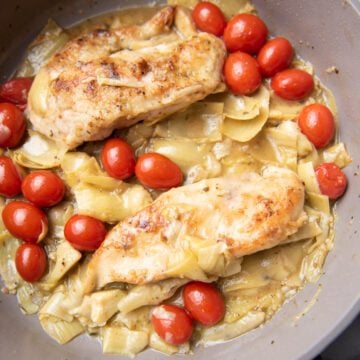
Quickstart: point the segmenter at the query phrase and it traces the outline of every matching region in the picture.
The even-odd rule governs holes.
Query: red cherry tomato
[[[71,243],[73,247],[81,251],[93,251],[97,249],[101,244],[104,240],[107,232],[106,228],[103,222],[97,219],[90,216],[82,215],[73,215],[68,221],[65,226],[64,231],[65,238]]]
[[[44,212],[32,204],[22,201],[14,201],[7,204],[4,208],[2,214],[2,218],[5,226],[10,233],[15,237],[30,243],[36,243],[42,240],[45,236],[48,230],[48,223],[47,218]]]
[[[28,94],[33,81],[33,77],[23,77],[21,78],[16,78],[8,81],[0,85],[0,98],[15,104],[25,105],[27,102]]]
[[[250,14],[238,14],[233,17],[226,26],[224,33],[224,41],[229,52],[242,51],[251,54],[256,54],[265,43],[268,34],[268,30],[264,22],[257,16]]]
[[[157,307],[153,310],[151,320],[155,330],[158,335],[166,342],[173,345],[180,345],[186,342],[191,338],[193,330],[192,320],[191,319],[184,309],[177,306],[168,304],[164,304]]]
[[[134,153],[130,145],[126,142],[120,139],[115,138],[107,140],[103,147],[101,154],[101,160],[104,167],[107,173],[111,176],[117,179],[123,180],[130,177],[134,174],[135,164],[136,163]]]
[[[299,115],[298,120],[298,124],[301,130],[314,145],[316,148],[320,148],[324,147],[330,143],[334,136],[335,132],[335,123],[333,115],[329,109],[325,106],[319,103],[315,103],[306,106],[302,109]]]
[[[218,7],[212,3],[204,1],[206,2],[201,2],[197,4],[192,12],[192,17],[198,29],[202,31],[210,33],[214,35],[219,36],[223,35],[224,30],[226,26],[226,21],[224,15],[219,7]]]
[[[26,122],[24,116],[20,110],[13,104],[9,103],[0,103],[0,147],[4,148],[9,147],[9,148],[17,146],[20,142],[24,134],[26,127]]]
[[[181,185],[183,181],[183,175],[180,168],[176,164],[166,157],[160,154],[156,153],[148,153],[139,157],[135,169],[135,173],[139,181],[145,186],[150,188],[159,189],[167,189]]]
[[[214,285],[201,282],[195,281],[186,285],[183,290],[183,295],[184,305],[186,309],[191,315],[193,318],[203,325],[208,326],[214,325],[220,321],[224,317],[225,309],[225,305],[224,300],[219,290]]]
[[[27,243],[19,246],[16,252],[15,259],[15,263],[17,271],[24,280],[28,282],[35,282],[40,280],[43,276],[46,270],[47,264],[47,259],[46,254],[43,248],[36,244],[31,244]]]
[[[0,156],[0,194],[7,197],[13,197],[21,193],[21,177],[19,172],[16,166],[10,158],[5,156]]]
[[[277,73],[271,80],[271,86],[274,91],[278,96],[287,100],[301,100],[307,97],[313,91],[314,85],[313,77],[305,71],[297,69],[288,69]]]
[[[327,195],[331,199],[337,199],[343,195],[346,189],[347,185],[347,180],[346,176],[338,166],[333,163],[322,163],[315,168],[316,177],[322,194]]]
[[[291,63],[293,56],[294,52],[293,48],[291,44],[286,38],[278,37],[267,42],[261,49],[258,54],[257,58],[261,71],[264,76],[269,77],[274,76],[278,72],[288,68]]]
[[[22,191],[24,196],[30,201],[36,205],[40,207],[49,207],[54,205],[58,203],[63,199],[65,192],[65,187],[63,181],[54,173],[50,171],[46,170],[38,170],[40,171],[35,171],[25,177],[22,184]]]
[[[246,53],[242,52],[237,52],[229,55],[225,62],[224,69],[224,73],[226,82],[228,86],[233,93],[237,95],[249,95],[253,93],[260,87],[262,79],[259,66],[256,60],[251,56]]]

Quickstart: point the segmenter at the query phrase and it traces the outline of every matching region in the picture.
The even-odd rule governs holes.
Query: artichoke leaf
[[[55,340],[60,344],[64,344],[68,342],[77,336],[85,331],[85,330],[78,320],[74,320],[70,322],[64,321],[52,316],[44,315],[39,316],[41,326],[47,334]]]
[[[11,158],[18,164],[27,168],[34,169],[47,169],[56,167],[60,165],[61,161],[67,150],[67,149],[58,145],[52,140],[33,130],[28,130],[29,137],[21,147],[10,153]]]
[[[238,13],[251,13],[255,11],[253,4],[248,0],[210,0],[210,2],[214,3],[221,9],[225,16],[227,20],[229,20]],[[170,5],[177,5],[187,7],[193,9],[201,0],[169,0],[166,2]]]
[[[198,102],[191,105],[184,111],[179,112],[172,115],[166,120],[158,124],[155,129],[154,136],[165,138],[181,138],[192,139],[201,142],[212,142],[221,141],[222,137],[221,130],[221,126],[223,119],[223,114],[224,104],[219,102]]]
[[[244,120],[244,121],[253,119],[259,115],[261,110],[262,102],[262,97],[266,95],[263,91],[259,91],[251,96],[247,96],[235,95],[229,92],[212,95],[211,94],[210,99],[213,100],[220,101],[224,103],[224,108],[223,112],[226,117],[235,120]]]
[[[225,117],[222,128],[222,133],[228,137],[234,140],[241,142],[246,142],[250,140],[256,136],[261,130],[265,124],[268,119],[269,111],[269,97],[270,99],[269,91],[264,87],[266,86],[261,86],[259,90],[258,89],[259,95],[258,95],[261,99],[261,104],[260,111],[259,115],[252,119],[247,121],[239,121],[226,117]]]
[[[300,178],[305,184],[305,188],[307,192],[311,192],[315,193],[320,194],[320,190],[315,173],[313,163],[311,162],[307,162],[305,163],[300,163],[299,162],[297,171]]]
[[[334,163],[341,168],[343,168],[350,164],[352,161],[352,159],[349,153],[346,149],[344,143],[339,143],[327,148],[323,151],[321,156],[322,160],[322,162],[333,163]]]
[[[113,223],[120,221],[126,217],[135,213],[152,202],[151,195],[140,185],[130,185],[126,191],[114,191],[110,192],[85,183],[80,183],[73,188],[73,189],[79,213],[82,214],[92,216],[106,222]]]
[[[53,19],[49,19],[47,24],[40,33],[30,45],[26,53],[24,61],[17,72],[17,77],[28,77],[35,76],[38,72],[40,68],[44,63],[48,59],[58,50],[64,46],[69,39],[69,37],[65,30],[58,25]]]
[[[149,334],[144,331],[140,331],[130,330],[125,327],[111,326],[105,326],[101,332],[103,353],[108,354],[122,354],[126,355],[133,356],[140,352],[148,345],[149,339]]]
[[[109,319],[118,311],[117,305],[121,298],[125,297],[125,292],[119,289],[111,289],[97,292],[85,296],[80,306],[74,309],[70,310],[70,313],[80,320],[81,323],[85,325],[94,327],[97,326],[104,326]]]
[[[229,324],[223,323],[210,327],[206,328],[202,331],[202,336],[200,344],[208,344],[222,342],[231,339],[249,331],[257,327],[262,324],[265,320],[265,313],[260,311],[252,311],[240,319],[234,322]]]
[[[126,314],[130,312],[143,306],[152,305],[156,305],[169,298],[174,295],[177,289],[189,281],[188,279],[183,279],[175,278],[161,281],[157,283],[140,285],[136,286],[130,290],[128,294],[120,300],[118,304],[118,308],[122,313]]]
[[[78,263],[82,256],[80,252],[74,248],[72,246],[68,241],[63,240],[56,246],[55,258],[55,262],[46,276],[39,284],[40,287],[45,290],[50,290],[55,287],[58,283],[64,276],[74,265]]]

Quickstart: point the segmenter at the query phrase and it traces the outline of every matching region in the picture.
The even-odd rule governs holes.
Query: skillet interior
[[[196,359],[238,359],[253,358],[261,360],[270,358],[285,359],[309,359],[323,349],[356,315],[360,309],[360,286],[358,279],[360,268],[360,244],[359,240],[360,226],[360,177],[354,174],[360,173],[360,117],[360,102],[358,98],[360,71],[358,60],[360,56],[360,19],[355,9],[349,1],[305,0],[282,0],[276,1],[254,0],[261,14],[273,33],[288,37],[302,56],[313,63],[317,74],[334,93],[339,109],[341,129],[340,135],[355,160],[346,170],[351,185],[347,193],[337,206],[338,220],[336,226],[336,237],[334,249],[327,258],[323,276],[317,285],[309,285],[290,302],[266,325],[240,338],[218,346],[197,350]],[[112,9],[146,3],[146,1],[116,0],[80,0],[74,1],[19,0],[2,4],[0,18],[0,79],[8,77],[14,70],[24,48],[41,29],[50,15],[66,27],[91,16]],[[37,358],[46,356],[58,359],[105,359],[98,343],[83,336],[61,348],[43,332],[36,318],[25,317],[20,313],[15,297],[1,295],[0,340],[1,355],[7,359]],[[314,304],[305,316],[296,321],[295,317],[305,309],[320,286],[321,290]],[[139,355],[138,359],[169,359],[164,355],[147,352]],[[339,74],[326,74],[325,69],[334,65],[340,70]]]

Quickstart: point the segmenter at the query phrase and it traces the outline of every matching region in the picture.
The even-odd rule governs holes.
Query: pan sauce
[[[323,262],[333,243],[333,218],[327,199],[319,194],[313,186],[313,175],[306,164],[316,164],[322,159],[332,159],[342,167],[348,164],[350,158],[340,143],[318,153],[304,139],[293,121],[304,103],[287,102],[270,93],[269,118],[265,126],[254,138],[240,143],[221,134],[221,118],[225,112],[219,104],[226,102],[223,95],[213,95],[201,105],[192,105],[190,109],[159,124],[150,126],[139,124],[118,133],[127,139],[136,150],[137,155],[149,151],[156,151],[169,157],[179,165],[185,174],[187,184],[206,178],[253,170],[259,171],[263,165],[271,163],[297,170],[307,185],[308,194],[306,208],[314,226],[303,229],[302,241],[281,246],[253,255],[245,257],[241,265],[241,272],[228,278],[217,281],[225,296],[227,311],[223,322],[211,328],[203,328],[198,326],[191,345],[199,343],[206,344],[230,339],[254,328],[272,317],[282,304],[307,282],[316,282],[321,274]],[[152,330],[148,321],[151,306],[144,306],[127,313],[121,312],[111,317],[106,326],[92,323],[82,305],[81,276],[86,263],[86,258],[78,265],[79,258],[61,240],[63,224],[75,209],[83,206],[82,210],[94,216],[99,215],[93,206],[79,203],[80,196],[69,196],[69,201],[50,211],[51,237],[46,240],[49,257],[54,259],[53,272],[59,256],[59,245],[63,246],[63,254],[72,254],[75,260],[73,269],[52,284],[47,277],[42,284],[30,285],[19,279],[13,267],[13,258],[18,242],[2,229],[0,256],[0,271],[10,292],[17,291],[19,303],[24,313],[40,313],[40,320],[45,330],[62,344],[85,330],[101,336],[104,351],[134,354],[149,345],[158,350],[169,353],[190,351],[190,343],[178,348],[164,343]],[[117,24],[141,23],[155,12],[154,8],[140,8],[107,15],[81,24],[69,32],[70,37],[88,30],[100,22],[104,24]],[[104,312],[109,311],[110,303],[122,301],[134,291],[134,287],[122,285],[120,289],[108,289],[106,301],[101,298],[97,304]],[[107,179],[111,195],[103,200],[109,202],[115,192],[136,191],[141,199],[136,206],[141,206],[149,201],[149,194],[137,184],[124,190],[113,189],[119,185],[111,183],[111,179]],[[318,101],[325,103],[336,113],[331,93],[317,81],[315,90],[308,102]],[[65,177],[69,187],[75,186],[79,181],[62,159],[58,172]],[[20,150],[10,154],[17,162],[29,168],[36,167],[29,161],[30,157]],[[86,144],[80,151],[97,157],[101,144]],[[297,58],[292,65],[312,71],[311,65]],[[83,167],[91,175],[97,172],[96,166],[90,162]],[[181,303],[180,291],[177,291],[168,302]],[[59,332],[56,338],[55,324],[62,324],[64,336]],[[252,110],[251,99],[243,99],[246,108]],[[159,284],[161,295],[168,284]],[[227,110],[239,111],[230,105]],[[48,149],[53,145],[44,140]],[[157,197],[158,192],[151,192],[152,197]],[[127,211],[133,211],[134,207],[128,206]],[[70,292],[78,288],[78,294]]]

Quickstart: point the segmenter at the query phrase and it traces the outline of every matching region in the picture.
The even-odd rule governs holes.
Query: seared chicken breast
[[[213,35],[206,33],[197,33],[187,9],[167,7],[157,13],[152,19],[140,26],[131,26],[114,29],[99,29],[71,40],[65,47],[51,57],[38,73],[30,90],[28,104],[28,116],[35,129],[70,149],[74,148],[86,141],[101,140],[110,135],[113,130],[128,127],[141,120],[155,122],[209,95],[223,85],[221,77],[222,68],[226,52],[222,41]]]
[[[304,186],[296,174],[289,170],[270,166],[264,170],[262,175],[251,173],[204,180],[194,184],[172,189],[158,197],[152,204],[114,227],[98,250],[94,254],[88,267],[86,286],[88,292],[114,282],[124,282],[134,284],[142,284],[161,280],[172,277],[196,278],[196,274],[189,273],[187,267],[175,264],[179,254],[193,257],[193,240],[198,248],[204,244],[210,249],[212,245],[220,245],[219,257],[224,253],[236,258],[276,246],[293,234],[306,222],[307,217],[303,209],[304,203]],[[180,257],[182,263],[187,260]]]

